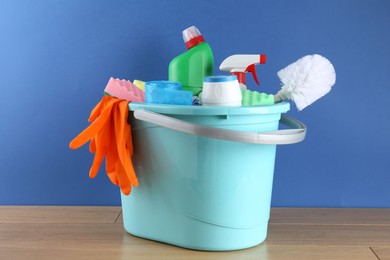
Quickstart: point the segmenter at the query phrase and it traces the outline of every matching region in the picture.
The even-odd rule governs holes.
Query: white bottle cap
[[[187,42],[196,37],[201,35],[200,31],[194,26],[192,26],[184,30],[183,31],[182,33],[184,42]]]

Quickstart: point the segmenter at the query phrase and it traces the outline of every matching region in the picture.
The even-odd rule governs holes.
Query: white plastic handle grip
[[[268,132],[263,132],[259,133],[230,130],[194,124],[157,113],[144,110],[134,110],[134,116],[136,119],[155,124],[167,128],[189,134],[230,141],[247,143],[258,144],[291,144],[300,142],[304,140],[306,132],[306,126],[297,120],[287,116],[282,115],[280,122],[293,129],[280,130]]]

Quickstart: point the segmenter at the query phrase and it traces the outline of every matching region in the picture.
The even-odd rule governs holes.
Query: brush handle
[[[275,95],[274,96],[274,103],[278,103],[283,101],[283,99],[277,94]]]
[[[291,98],[290,98],[281,90],[276,94],[274,96],[274,102],[277,103],[281,102],[285,100],[291,100]]]

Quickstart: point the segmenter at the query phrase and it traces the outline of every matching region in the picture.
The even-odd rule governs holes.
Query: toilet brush
[[[281,89],[274,97],[275,103],[285,100],[290,100],[294,102],[299,110],[301,110],[308,106],[329,92],[335,83],[336,78],[335,69],[328,59],[317,54],[305,56],[281,70],[277,74],[283,85]]]

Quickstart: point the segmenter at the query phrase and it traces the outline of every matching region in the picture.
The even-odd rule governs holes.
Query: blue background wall
[[[75,205],[120,205],[119,189],[111,184],[102,170],[94,180],[88,179],[88,171],[93,158],[86,147],[72,152],[68,147],[69,141],[89,124],[86,120],[92,107],[100,100],[104,88],[110,76],[128,79],[154,80],[167,78],[167,65],[173,57],[185,51],[180,32],[191,25],[196,25],[213,48],[217,68],[225,57],[238,53],[266,53],[268,63],[257,68],[265,92],[276,93],[280,86],[276,72],[304,55],[318,53],[331,60],[337,72],[337,82],[330,94],[299,113],[294,106],[289,114],[304,122],[308,127],[307,139],[301,144],[278,147],[272,206],[367,207],[390,207],[390,120],[388,103],[390,94],[390,1],[381,0],[351,1],[344,0],[252,1],[190,1],[184,0],[146,1],[42,1],[0,0],[0,82],[1,90],[0,113],[1,124],[0,145],[0,204]],[[252,79],[248,80],[250,89],[257,89]]]

